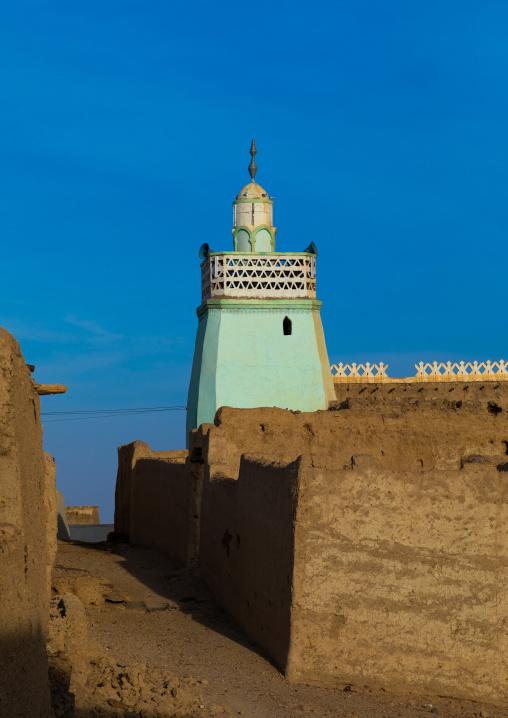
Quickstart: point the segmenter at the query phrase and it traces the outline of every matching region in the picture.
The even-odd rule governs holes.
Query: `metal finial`
[[[257,153],[255,142],[254,138],[251,145],[250,152],[252,158],[248,170],[251,177],[251,181],[253,182],[255,181],[255,177],[257,170],[257,166],[255,160],[255,156]]]

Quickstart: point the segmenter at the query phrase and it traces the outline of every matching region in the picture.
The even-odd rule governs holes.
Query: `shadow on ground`
[[[102,552],[112,553],[122,558],[121,567],[141,583],[167,600],[172,608],[177,607],[182,613],[191,615],[193,620],[255,653],[276,667],[272,659],[242,631],[218,602],[202,578],[197,565],[182,568],[165,555],[155,549],[141,546],[134,546],[118,541],[92,542],[72,541],[75,546]],[[150,610],[148,606],[144,609],[141,605],[131,607],[137,610]],[[163,600],[160,606],[153,606],[152,610],[162,610]]]

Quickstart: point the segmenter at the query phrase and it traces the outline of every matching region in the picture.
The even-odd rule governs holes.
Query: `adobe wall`
[[[250,636],[267,650],[281,668],[286,665],[289,646],[294,546],[294,520],[297,502],[299,459],[287,465],[279,464],[278,457],[247,455],[242,458],[238,480],[215,475],[215,479],[204,483],[199,562],[203,577],[223,605]]]
[[[201,444],[204,480],[201,513],[200,567],[208,583],[232,615],[275,659],[291,680],[336,686],[349,683],[382,687],[389,691],[416,691],[506,703],[504,688],[508,675],[507,552],[508,405],[506,388],[491,388],[486,400],[436,405],[397,400],[401,404],[381,407],[366,402],[346,402],[341,410],[303,414],[274,409],[220,409],[214,425],[204,425],[191,435],[191,448]],[[279,581],[290,580],[291,591]]]
[[[392,382],[388,381],[382,382],[334,382],[334,386],[337,404],[335,408],[343,402],[348,400],[351,407],[376,407],[382,410],[397,406],[401,408],[406,406],[419,407],[431,407],[445,411],[460,402],[476,409],[487,406],[489,402],[494,403],[502,402],[507,403],[508,395],[508,381],[456,381],[424,382],[402,381]]]
[[[370,453],[382,467],[402,470],[459,468],[463,457],[472,454],[499,456],[507,453],[508,431],[508,386],[503,386],[494,394],[481,403],[463,401],[459,407],[455,401],[437,406],[422,403],[414,404],[409,401],[390,404],[371,405],[362,400],[345,402],[342,409],[308,413],[290,412],[275,408],[243,409],[222,408],[217,413],[214,425],[204,425],[191,434],[191,445],[201,436],[207,435],[210,448],[203,456],[209,463],[218,465],[224,474],[233,478],[238,478],[240,458],[243,453],[280,454],[282,462],[289,463],[305,452],[327,455],[330,468],[340,468],[351,463],[351,455]]]
[[[290,680],[334,686],[348,684],[375,686],[393,692],[419,692],[428,695],[447,695],[507,705],[506,687],[508,679],[508,543],[507,538],[508,500],[508,463],[476,459],[459,469],[434,469],[427,471],[384,470],[369,455],[357,456],[349,469],[329,470],[325,456],[302,457],[295,536],[295,557],[291,619],[291,647],[285,672]]]
[[[193,511],[189,503],[190,496],[188,474],[185,455],[168,458],[148,457],[139,458],[134,466],[131,491],[131,500],[132,504],[129,537],[131,543],[151,546],[167,554],[175,561],[185,566],[191,561],[190,536],[190,526]],[[184,454],[188,452],[174,452]]]
[[[130,533],[139,542],[158,546],[168,553],[192,560],[199,540],[199,564],[204,577],[227,610],[253,639],[266,649],[291,680],[333,686],[352,684],[376,686],[392,692],[425,692],[427,696],[446,695],[507,704],[504,689],[508,675],[507,553],[508,385],[497,383],[342,385],[335,409],[310,413],[291,412],[273,408],[218,410],[214,424],[204,424],[190,434],[190,452],[153,452],[140,441],[118,450],[125,467],[120,495],[128,496]]]
[[[368,384],[336,385],[337,399],[336,410],[307,413],[291,412],[273,408],[247,409],[221,408],[216,414],[215,425],[205,424],[190,433],[189,452],[153,452],[145,442],[137,441],[118,448],[119,461],[115,497],[115,532],[128,538],[131,534],[131,511],[136,511],[136,542],[160,546],[171,555],[194,560],[198,554],[202,487],[205,475],[210,473],[209,465],[213,465],[225,475],[235,479],[238,475],[241,456],[245,453],[279,454],[284,464],[294,461],[303,453],[318,453],[328,455],[332,466],[350,464],[352,454],[370,451],[383,466],[405,468],[458,467],[463,455],[479,452],[487,455],[505,453],[508,434],[504,429],[499,435],[498,406],[501,402],[508,407],[508,386],[497,383],[472,384],[440,384]],[[134,468],[140,459],[152,459],[145,465],[153,492],[138,491],[139,501],[131,502]],[[174,507],[170,524],[156,517],[162,504]],[[188,484],[185,490],[178,457],[187,457]],[[162,475],[175,478],[173,484],[163,484]],[[159,504],[155,491],[164,491]],[[138,469],[137,483],[144,481]],[[161,468],[156,468],[155,460],[161,460]],[[411,436],[411,452],[406,446]],[[176,464],[173,472],[168,465]],[[152,515],[155,522],[146,519]],[[177,530],[178,520],[183,522]]]
[[[51,574],[56,557],[57,551],[58,513],[56,483],[56,471],[55,460],[48,452],[44,452],[45,468],[44,502],[45,508],[45,516],[46,524],[45,528],[46,540],[46,577],[48,601],[48,607],[51,594]]]
[[[175,454],[175,452],[169,451],[163,451],[155,452],[144,442],[136,440],[128,444],[118,447],[118,463],[117,478],[115,488],[115,500],[114,527],[115,533],[122,534],[128,537],[130,532],[131,498],[131,490],[134,467],[138,459],[142,457],[148,457],[169,458]],[[176,455],[183,454],[177,450]]]
[[[70,541],[70,532],[66,513],[65,500],[63,494],[58,490],[56,491],[57,509],[57,540]]]
[[[119,462],[115,495],[115,533],[121,534],[132,543],[152,546],[166,553],[177,562],[186,565],[196,558],[197,551],[200,498],[201,487],[193,483],[188,464],[188,450],[152,451],[145,442],[136,441],[118,448]]]
[[[46,638],[49,608],[47,598],[47,568],[53,549],[47,547],[46,532],[47,509],[46,466],[42,443],[39,397],[17,341],[5,330],[0,328],[0,573],[0,601],[1,611],[0,632],[0,689],[2,716],[45,718],[49,715],[49,698]]]
[[[66,506],[66,515],[68,524],[73,525],[95,525],[100,524],[99,510],[99,506],[93,505],[87,506]]]
[[[141,456],[148,455],[152,453],[149,446],[142,441],[136,441],[118,447],[118,465],[115,492],[114,529],[115,533],[128,537],[129,533],[130,523],[131,491],[132,475],[133,468],[137,459]]]

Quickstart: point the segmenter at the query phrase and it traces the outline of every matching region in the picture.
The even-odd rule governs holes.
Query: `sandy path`
[[[166,606],[164,610],[147,611],[142,607],[127,608],[124,604],[107,603],[87,608],[90,634],[106,647],[115,660],[127,663],[141,663],[169,671],[180,677],[191,676],[203,681],[200,690],[206,701],[230,707],[236,714],[254,718],[295,718],[306,715],[342,718],[413,718],[432,713],[448,718],[471,718],[482,715],[497,718],[508,718],[508,711],[483,704],[445,699],[431,699],[427,696],[391,697],[383,693],[352,690],[347,691],[289,684],[267,658],[229,619],[216,603],[200,578],[197,570],[175,572],[169,559],[154,551],[117,544],[68,544],[59,542],[57,562],[65,567],[86,569],[93,575],[106,577],[119,590],[129,593],[132,602],[144,602],[149,610]]]

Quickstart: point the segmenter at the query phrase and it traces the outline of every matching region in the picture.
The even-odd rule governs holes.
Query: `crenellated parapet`
[[[417,372],[414,377],[395,378],[387,375],[388,365],[382,362],[372,364],[368,362],[361,364],[352,363],[348,364],[339,363],[331,365],[331,372],[335,383],[360,383],[365,382],[376,383],[380,382],[393,383],[423,382],[492,381],[508,381],[508,361],[500,360],[492,362],[488,360],[484,362],[470,362],[436,362],[428,363],[420,362],[414,365]]]

